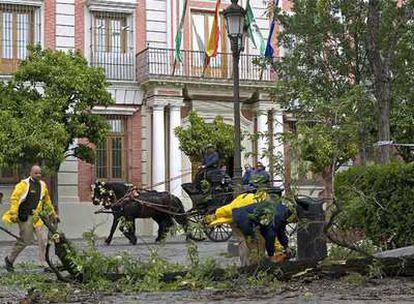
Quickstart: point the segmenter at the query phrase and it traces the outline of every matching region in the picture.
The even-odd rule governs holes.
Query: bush
[[[362,167],[355,167],[337,174],[335,181],[335,191],[337,202],[342,207],[342,211],[338,216],[337,221],[341,229],[359,229],[363,231],[366,237],[370,238],[374,244],[383,248],[391,243],[395,247],[402,247],[414,244],[414,164],[393,163],[388,165],[378,165]]]

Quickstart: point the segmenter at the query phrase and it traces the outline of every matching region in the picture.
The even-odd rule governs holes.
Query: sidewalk
[[[164,244],[154,243],[155,237],[138,237],[138,245],[130,245],[126,238],[115,238],[110,246],[104,245],[104,239],[97,240],[97,249],[107,255],[117,255],[122,252],[126,252],[139,258],[144,259],[148,258],[150,249],[157,249],[161,257],[173,263],[187,263],[187,250],[184,236],[176,236],[166,240]],[[209,257],[216,259],[218,263],[225,265],[238,263],[238,258],[229,258],[227,254],[227,242],[219,243],[207,241],[197,243],[200,259],[205,259]],[[38,264],[37,254],[38,254],[37,246],[28,246],[19,256],[16,262],[17,264],[23,262]],[[13,242],[0,242],[0,263],[3,267],[5,256],[12,251]],[[75,246],[80,249],[84,248],[87,244],[84,240],[71,240]]]

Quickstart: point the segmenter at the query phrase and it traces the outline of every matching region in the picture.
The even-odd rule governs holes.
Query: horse
[[[159,225],[158,235],[155,241],[159,242],[164,239],[168,231],[174,224],[174,220],[183,227],[184,231],[187,232],[188,224],[187,218],[184,214],[184,206],[179,198],[167,192],[160,192],[153,190],[143,190],[139,191],[132,187],[133,185],[120,182],[110,182],[96,181],[92,187],[92,203],[95,205],[101,205],[106,209],[111,209],[113,216],[113,221],[109,236],[106,238],[105,242],[108,246],[111,243],[113,235],[122,217],[130,224],[128,229],[122,232],[129,240],[131,244],[135,245],[137,241],[135,234],[135,218],[152,218]]]

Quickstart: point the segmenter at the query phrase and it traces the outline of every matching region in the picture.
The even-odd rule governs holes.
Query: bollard
[[[239,256],[239,242],[240,242],[233,234],[229,240],[228,241],[227,248],[227,252],[230,256],[234,257]]]
[[[297,201],[297,213],[299,220],[297,234],[297,256],[298,260],[316,260],[318,261],[324,259],[327,255],[327,248],[326,237],[323,230],[325,225],[325,214],[322,206],[323,204],[320,200],[308,197],[301,196],[294,199]]]

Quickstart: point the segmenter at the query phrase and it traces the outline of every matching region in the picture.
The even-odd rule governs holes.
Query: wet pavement
[[[187,257],[187,252],[186,243],[184,237],[178,236],[169,239],[163,243],[154,243],[155,238],[143,237],[138,239],[138,245],[130,245],[127,239],[123,238],[115,238],[110,246],[105,245],[103,239],[97,240],[96,245],[97,249],[108,255],[116,255],[125,252],[139,259],[146,259],[152,249],[158,250],[160,257],[165,259],[170,262],[180,263],[183,264],[188,262]],[[217,243],[206,241],[196,243],[197,245],[200,259],[204,259],[208,257],[214,257],[220,265],[234,264],[238,262],[238,258],[229,258],[227,254],[227,242]],[[37,263],[37,246],[28,246],[19,256],[16,262],[17,264],[22,262]],[[0,263],[2,264],[6,255],[12,250],[13,242],[4,242],[0,244]],[[82,240],[73,240],[74,247],[83,248],[86,246],[86,242]]]
[[[241,285],[238,291],[205,290],[194,292],[186,290],[173,292],[157,292],[126,295],[122,294],[108,295],[98,295],[94,298],[71,303],[111,303],[115,304],[128,303],[166,303],[170,304],[187,303],[206,303],[211,304],[256,303],[260,304],[273,303],[291,304],[296,303],[353,303],[357,304],[368,303],[414,303],[414,280],[410,278],[388,278],[381,280],[372,280],[361,285],[352,285],[339,280],[312,280],[304,282],[299,281],[288,283],[281,283],[279,287],[272,291],[244,289]],[[103,240],[97,240],[97,248],[105,254],[112,255],[117,255],[124,251],[141,259],[146,259],[151,249],[157,249],[161,257],[171,262],[182,263],[188,263],[186,243],[183,238],[175,237],[162,244],[155,244],[152,238],[141,238],[138,245],[129,245],[125,238],[116,238],[111,246],[104,245]],[[237,258],[230,258],[227,253],[227,243],[197,242],[200,259],[204,259],[208,257],[216,259],[219,264],[226,265],[238,263]],[[25,290],[7,286],[0,286],[0,303],[18,303],[27,294]],[[22,253],[16,263],[26,262],[31,263],[37,263],[37,247],[29,246]],[[4,258],[10,251],[13,243],[0,243],[0,264],[3,264]],[[87,246],[84,241],[72,241],[79,248]],[[5,271],[1,269],[0,275],[4,275]]]

